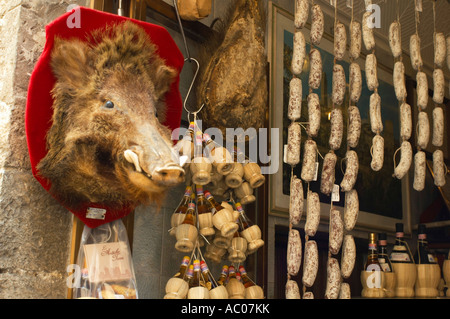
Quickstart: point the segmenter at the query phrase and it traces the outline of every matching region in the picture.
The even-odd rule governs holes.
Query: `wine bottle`
[[[200,262],[197,258],[193,263],[193,276],[190,282],[190,288],[197,287],[199,287],[200,286],[201,274]]]
[[[378,256],[376,240],[376,234],[374,233],[369,233],[368,255],[364,268],[365,271],[381,271],[382,269],[380,264],[378,260]]]
[[[434,256],[429,252],[428,248],[428,244],[426,230],[426,225],[422,224],[419,224],[418,228],[418,232],[417,249],[415,253],[414,258],[416,264],[436,264],[437,262]]]
[[[378,238],[378,261],[381,267],[384,272],[392,272],[393,270],[390,259],[388,255],[387,248],[387,237],[386,233],[379,233]]]
[[[414,263],[413,259],[411,254],[407,243],[404,239],[403,224],[401,223],[396,223],[396,240],[392,251],[390,257],[391,263]]]
[[[243,265],[240,265],[239,268],[239,270],[241,277],[243,283],[245,288],[247,288],[255,285],[255,283],[249,278],[245,269]]]
[[[175,235],[175,231],[177,226],[183,221],[188,208],[189,204],[191,200],[192,191],[192,187],[191,186],[187,186],[183,197],[177,208],[174,211],[171,217],[171,228],[169,233],[172,235]]]
[[[182,223],[183,224],[189,224],[195,226],[196,219],[195,216],[195,211],[196,207],[195,203],[191,201],[188,206],[188,209],[185,215],[185,217]]]
[[[246,229],[252,226],[253,226],[253,222],[248,218],[243,209],[241,204],[239,202],[234,205],[239,213],[239,220],[240,230],[241,232]]]
[[[178,272],[172,277],[175,278],[184,278],[187,270],[188,270],[189,265],[190,261],[190,257],[185,255],[180,266],[180,268]]]
[[[226,265],[225,264],[222,268],[221,274],[216,282],[220,285],[225,285],[228,277],[228,266]]]
[[[208,290],[218,287],[218,284],[217,283],[210,272],[208,267],[205,261],[202,260],[200,263],[201,271],[202,271],[203,279],[205,283],[206,288],[208,288]]]

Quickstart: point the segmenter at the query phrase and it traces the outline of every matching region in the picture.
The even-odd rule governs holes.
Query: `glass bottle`
[[[192,187],[191,186],[187,186],[183,197],[180,203],[176,209],[174,211],[171,217],[171,227],[170,234],[175,236],[175,232],[176,226],[178,226],[183,220],[187,211],[189,204],[191,200],[192,191]]]
[[[179,271],[172,277],[177,278],[182,278],[184,277],[187,270],[189,266],[190,261],[190,257],[188,256],[184,256],[181,264],[180,267]]]
[[[206,288],[208,288],[208,290],[218,287],[218,285],[210,272],[208,267],[205,261],[201,260],[200,265],[202,273]]]
[[[242,231],[252,226],[254,226],[253,225],[252,221],[248,218],[243,209],[241,204],[238,201],[235,205],[236,209],[239,213],[239,219],[240,231]]]
[[[369,233],[368,255],[364,268],[365,271],[381,271],[382,269],[380,264],[378,260],[378,256],[376,240],[376,234],[374,233]]]
[[[196,207],[195,202],[191,201],[188,206],[188,210],[187,211],[184,219],[182,223],[183,224],[189,224],[195,226],[196,226],[195,223],[196,220],[195,215],[195,211]]]
[[[205,191],[204,193],[207,200],[213,208],[212,210],[213,214],[219,211],[225,208],[215,200],[215,199],[209,191]]]
[[[228,282],[231,279],[236,279],[236,274],[235,267],[232,265],[230,265],[228,269]]]
[[[193,276],[190,282],[190,288],[195,287],[199,287],[200,285],[201,273],[200,262],[197,258],[193,263]]]
[[[226,281],[228,277],[228,273],[229,269],[227,265],[224,265],[222,268],[221,274],[217,281],[218,285],[225,285]]]
[[[379,233],[378,238],[378,260],[381,267],[384,272],[392,272],[393,270],[390,259],[388,255],[387,248],[387,234],[385,233]]]
[[[417,249],[415,253],[414,258],[416,264],[435,264],[437,263],[433,255],[428,250],[428,244],[426,232],[426,225],[422,224],[419,224],[418,228],[418,232]]]
[[[408,245],[404,239],[403,224],[401,223],[396,223],[396,240],[392,251],[390,257],[391,263],[414,263]]]
[[[191,286],[191,282],[193,277],[194,271],[194,267],[191,263],[191,266],[190,264],[187,270],[186,275],[184,279],[187,283],[188,282],[190,288]]]
[[[204,194],[202,185],[196,185],[197,201],[197,210],[198,214],[210,213],[210,211],[208,208],[207,201]]]
[[[253,281],[249,278],[245,269],[244,266],[240,265],[239,268],[239,270],[241,277],[243,283],[245,288],[247,288],[255,285]]]

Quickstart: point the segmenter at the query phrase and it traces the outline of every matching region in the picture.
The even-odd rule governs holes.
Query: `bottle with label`
[[[383,285],[384,283],[384,274],[378,259],[377,242],[375,233],[369,233],[368,254],[366,262],[363,270],[361,274],[361,281],[363,288],[361,293],[362,297],[371,298],[377,298],[384,297]]]
[[[171,217],[171,228],[169,232],[169,234],[174,236],[176,231],[176,227],[183,221],[188,208],[188,206],[191,200],[192,191],[192,187],[191,186],[187,186],[183,197],[180,203],[176,209],[174,211]]]
[[[180,268],[178,272],[172,277],[175,278],[182,278],[182,280],[185,276],[186,272],[188,269],[190,261],[190,257],[185,255],[180,266]]]
[[[190,164],[190,170],[192,175],[191,179],[194,184],[203,185],[208,184],[211,180],[211,176],[212,166],[211,162],[207,157],[203,156],[203,145],[202,138],[203,132],[196,127],[194,133],[195,133],[194,144],[194,157]]]
[[[193,263],[193,276],[191,280],[190,281],[190,288],[200,286],[201,272],[200,262],[197,258]]]
[[[392,266],[387,250],[387,234],[385,233],[379,233],[378,238],[378,260],[381,267],[384,272],[392,272],[393,270]]]
[[[221,204],[217,202],[213,196],[209,191],[205,190],[204,194],[206,199],[211,206],[211,211],[214,213],[223,209],[225,209]]]
[[[403,225],[402,223],[397,223],[396,226],[396,238],[394,246],[390,256],[391,263],[414,263],[413,260],[409,247],[407,243],[404,238]]]
[[[244,299],[245,297],[245,288],[242,282],[238,280],[236,271],[234,266],[230,264],[229,269],[228,281],[226,286],[229,298],[230,299]]]
[[[171,278],[167,281],[165,289],[166,293],[163,299],[184,299],[188,293],[190,281],[193,275],[193,265],[189,265],[190,258],[187,256],[185,256],[181,264],[179,271]]]
[[[213,227],[212,218],[213,215],[209,207],[208,202],[204,194],[202,185],[196,185],[197,201],[197,208],[199,223],[199,229],[200,233],[204,236],[211,236],[215,234],[215,231]]]
[[[248,218],[243,209],[241,204],[239,202],[234,205],[239,213],[240,235],[246,239],[248,243],[248,253],[250,254],[254,252],[259,248],[264,245],[264,241],[261,238],[261,231],[258,225],[253,224],[253,222]]]
[[[395,275],[393,272],[393,267],[390,260],[387,250],[387,233],[379,233],[378,238],[378,260],[382,269],[384,273],[384,285],[385,297],[392,298],[390,297],[395,297],[395,286],[396,284],[395,279]]]
[[[415,253],[414,258],[416,264],[436,264],[437,262],[433,254],[430,253],[428,249],[428,244],[426,230],[426,226],[423,224],[419,224],[418,227],[418,232],[417,249]]]
[[[227,265],[223,265],[221,273],[217,281],[218,284],[221,285],[225,285],[228,277],[228,267]]]
[[[211,274],[207,265],[205,261],[202,260],[200,263],[201,270],[204,282],[205,282],[205,286],[210,290],[217,287],[218,285],[215,280]]]
[[[417,270],[417,276],[415,284],[415,295],[418,297],[437,297],[439,294],[438,288],[441,278],[441,270],[433,254],[429,253],[427,240],[426,227],[424,224],[419,224],[418,229],[417,249],[414,258]]]
[[[396,223],[396,238],[394,246],[390,256],[391,263],[394,271],[396,284],[395,292],[395,296],[400,298],[404,297],[409,298],[415,295],[414,289],[417,273],[413,258],[408,245],[404,238],[403,225],[402,223]]]
[[[242,264],[239,267],[239,271],[241,275],[241,279],[244,285],[245,289],[245,298],[248,299],[264,299],[264,292],[262,288],[254,283],[248,276],[247,272]]]
[[[177,240],[175,247],[178,251],[185,252],[189,252],[194,249],[194,245],[197,241],[198,231],[196,225],[195,211],[196,207],[194,202],[189,202],[188,209],[185,215],[183,222],[177,226],[175,235]]]

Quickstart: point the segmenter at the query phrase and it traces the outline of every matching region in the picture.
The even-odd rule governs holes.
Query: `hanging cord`
[[[195,119],[197,114],[201,111],[204,105],[204,104],[201,105],[199,109],[194,112],[189,111],[186,106],[187,102],[199,71],[200,67],[199,61],[192,57],[191,57],[189,49],[184,31],[178,9],[177,4],[177,0],[173,0],[173,2],[177,18],[184,44],[186,52],[186,56],[188,56],[183,60],[185,61],[192,62],[192,61],[196,63],[196,70],[194,74],[193,78],[183,103],[183,107],[187,113],[188,119],[188,121],[190,121],[189,117],[191,113],[192,115],[193,113]]]

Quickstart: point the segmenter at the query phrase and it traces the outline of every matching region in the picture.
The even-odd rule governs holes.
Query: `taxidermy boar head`
[[[148,204],[162,199],[161,193],[184,180],[184,171],[179,165],[178,157],[172,148],[169,129],[163,126],[165,108],[164,97],[175,77],[175,70],[167,66],[157,53],[156,48],[144,30],[132,22],[125,22],[92,33],[89,41],[56,39],[52,53],[51,65],[56,81],[52,94],[54,99],[52,125],[47,135],[47,154],[38,165],[39,174],[51,182],[50,192],[65,204],[74,207],[83,202],[97,203],[111,206]]]

